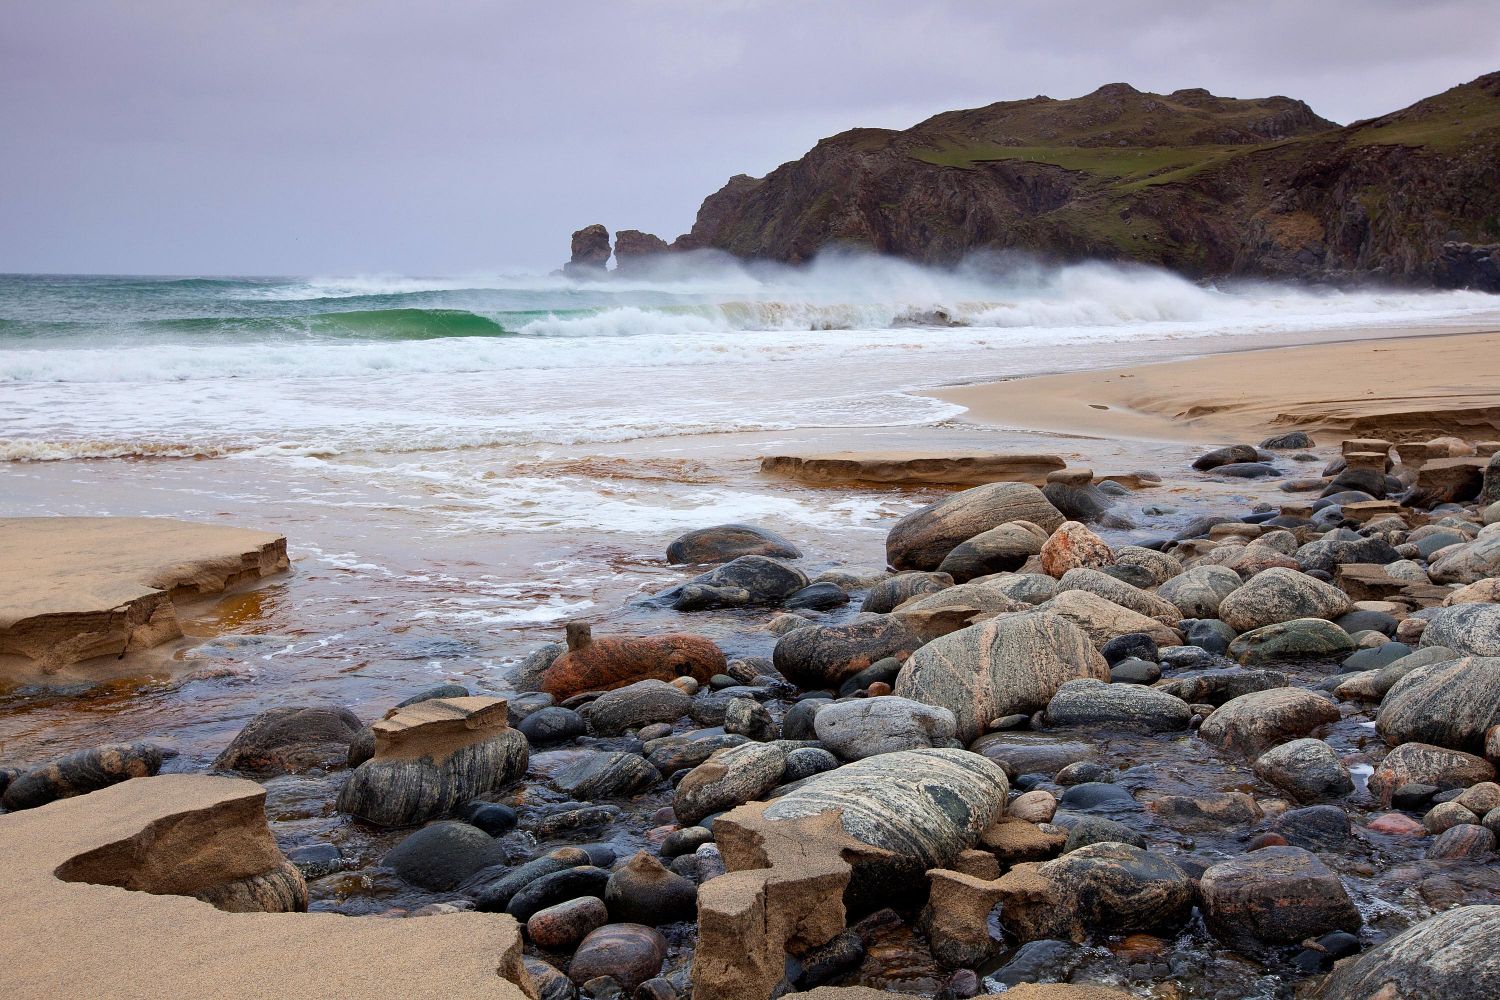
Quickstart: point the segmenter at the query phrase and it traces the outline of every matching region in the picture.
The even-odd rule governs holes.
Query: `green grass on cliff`
[[[933,165],[969,169],[986,162],[1013,161],[1044,163],[1087,174],[1126,188],[1134,188],[1180,180],[1227,157],[1262,147],[1241,145],[1227,146],[1204,145],[1175,147],[1032,147],[984,145],[953,145],[912,152],[914,158]]]

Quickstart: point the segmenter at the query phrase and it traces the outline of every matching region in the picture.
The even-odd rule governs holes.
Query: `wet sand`
[[[1034,377],[947,388],[929,395],[969,408],[963,419],[990,425],[1029,428],[1115,439],[1220,442],[1304,429],[1322,444],[1353,436],[1417,440],[1449,434],[1478,438],[1500,438],[1500,332],[1457,333],[1431,330],[1420,335],[1224,353],[1194,359]]]

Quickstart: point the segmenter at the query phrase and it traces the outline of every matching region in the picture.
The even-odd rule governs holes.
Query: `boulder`
[[[1256,774],[1300,802],[1313,802],[1330,798],[1338,798],[1351,794],[1354,788],[1350,773],[1334,749],[1320,739],[1302,738],[1273,747],[1256,759],[1254,769]]]
[[[1423,743],[1479,754],[1484,753],[1486,735],[1491,728],[1500,724],[1500,656],[1467,656],[1416,667],[1394,683],[1382,701],[1376,721],[1378,731],[1388,744]]]
[[[1349,609],[1352,604],[1343,591],[1294,569],[1271,568],[1257,574],[1241,586],[1223,598],[1216,616],[1238,631],[1246,632],[1266,626],[1300,619],[1334,619]]]
[[[1395,791],[1405,785],[1422,784],[1434,786],[1440,789],[1463,788],[1482,782],[1495,780],[1495,768],[1483,758],[1460,751],[1419,743],[1404,743],[1392,749],[1376,767],[1369,780],[1370,791],[1385,805],[1389,804]]]
[[[463,822],[446,821],[431,824],[409,835],[386,854],[381,865],[393,870],[403,881],[421,888],[444,892],[454,890],[476,872],[491,865],[502,864],[506,861],[504,846],[482,830]]]
[[[1287,433],[1270,437],[1261,442],[1260,448],[1270,450],[1305,450],[1313,448],[1315,445],[1312,439],[1305,431],[1293,431]]]
[[[1194,795],[1165,795],[1150,801],[1149,808],[1166,825],[1182,832],[1204,832],[1246,826],[1260,820],[1265,812],[1249,794],[1238,792],[1204,792]]]
[[[1000,923],[1009,934],[1022,941],[1061,939],[1084,942],[1094,933],[1119,934],[1173,932],[1191,917],[1194,898],[1193,884],[1183,872],[1163,856],[1123,843],[1096,843],[1081,847],[1049,862],[1020,864],[992,884],[1001,907]]]
[[[1172,603],[1184,618],[1217,618],[1222,601],[1242,585],[1242,580],[1235,571],[1224,566],[1200,565],[1186,570],[1180,575],[1167,580],[1157,591],[1158,596]]]
[[[1352,675],[1334,689],[1335,696],[1344,700],[1379,702],[1397,681],[1419,667],[1454,659],[1458,656],[1452,650],[1439,646],[1429,646],[1410,653],[1378,669],[1364,671]]]
[[[1042,546],[1040,552],[1041,569],[1049,575],[1059,579],[1071,569],[1080,568],[1097,568],[1114,565],[1115,556],[1106,542],[1087,527],[1076,521],[1067,521],[1057,527]]]
[[[884,696],[832,703],[821,709],[815,717],[815,733],[825,747],[843,760],[852,761],[890,752],[946,745],[955,738],[956,724],[953,712],[902,697]]]
[[[764,606],[779,606],[789,598],[809,586],[809,580],[801,570],[780,560],[758,555],[748,555],[738,557],[661,594],[657,599],[676,610],[684,612],[723,607]]]
[[[687,714],[693,703],[691,698],[678,687],[660,680],[644,680],[608,691],[584,707],[586,720],[592,732],[603,735],[615,735],[654,723],[673,723]]]
[[[781,637],[774,648],[772,657],[775,668],[782,676],[806,689],[837,688],[845,679],[888,657],[904,661],[922,644],[921,638],[898,617],[884,615],[859,618],[847,624],[831,626],[814,626],[789,633]]]
[[[961,852],[973,846],[990,823],[1004,811],[1009,785],[1002,769],[979,755],[956,749],[920,749],[879,755],[815,776],[766,805],[754,804],[717,818],[714,833],[731,872],[756,865],[765,828],[835,812],[842,833],[871,849],[855,859],[850,892],[853,900],[883,901],[924,890],[927,870],[950,867]]]
[[[935,570],[955,547],[981,533],[1009,522],[1028,521],[1051,533],[1065,520],[1034,485],[1014,482],[995,482],[952,494],[904,517],[890,530],[886,545],[888,563],[895,569]]]
[[[525,773],[530,756],[526,738],[507,724],[506,701],[494,698],[432,699],[394,712],[374,725],[375,755],[353,770],[338,793],[337,809],[383,827],[409,825],[447,814],[465,802],[500,789]]]
[[[902,621],[922,639],[928,641],[961,629],[981,619],[1004,613],[1031,610],[1031,606],[1008,596],[1003,590],[988,583],[968,583],[950,587],[936,593],[912,598],[899,606],[891,614]]]
[[[0,799],[5,809],[12,811],[34,808],[58,800],[87,794],[130,779],[156,775],[162,763],[162,749],[150,743],[120,743],[101,746],[72,752],[46,764],[28,769],[11,778]]]
[[[667,559],[670,564],[701,564],[729,562],[742,556],[751,555],[781,559],[796,559],[801,557],[801,552],[795,545],[776,533],[756,526],[734,523],[689,531],[672,541],[667,548]]]
[[[1454,650],[1456,654],[1480,657],[1500,657],[1500,605],[1492,604],[1469,603],[1444,608],[1433,614],[1422,633],[1420,647],[1441,646]]]
[[[586,631],[574,630],[570,636],[570,647],[541,672],[538,687],[560,701],[584,692],[611,690],[644,680],[670,681],[680,676],[688,676],[701,683],[728,668],[723,652],[713,642],[700,636],[676,633],[642,638],[618,636],[592,638]]]
[[[1046,718],[1050,725],[1075,726],[1120,725],[1156,732],[1186,729],[1192,719],[1192,710],[1184,701],[1156,689],[1137,685],[1111,684],[1095,679],[1069,681],[1060,686],[1047,705]]]
[[[1282,687],[1243,695],[1227,702],[1212,713],[1198,730],[1202,738],[1217,746],[1255,759],[1278,743],[1304,736],[1319,726],[1336,722],[1340,717],[1339,709],[1327,699],[1300,688]]]
[[[957,738],[968,744],[992,721],[1010,714],[1028,714],[1044,707],[1064,682],[1081,678],[1107,679],[1109,671],[1102,656],[1094,649],[1086,634],[1064,618],[1045,613],[1034,613],[984,622],[936,639],[914,652],[897,678],[895,695],[950,710],[955,717]]]
[[[570,741],[586,734],[587,728],[585,720],[576,711],[556,706],[546,706],[526,716],[517,727],[533,747]]]
[[[1284,661],[1311,660],[1340,660],[1356,648],[1356,644],[1344,630],[1324,619],[1302,618],[1265,626],[1240,635],[1230,644],[1229,655],[1245,666],[1257,666]]]
[[[1472,905],[1453,908],[1418,923],[1357,958],[1336,968],[1315,993],[1316,1000],[1422,1000],[1433,997],[1445,1000],[1491,1000],[1500,994],[1500,952],[1493,947],[1500,930],[1500,905]]]
[[[689,772],[678,784],[673,799],[673,810],[680,823],[686,826],[696,825],[708,816],[763,797],[779,784],[785,767],[786,751],[776,743],[747,743],[736,747],[718,751]]]
[[[895,574],[880,581],[871,588],[860,608],[862,612],[884,614],[893,610],[899,605],[916,596],[935,593],[953,585],[954,579],[947,573],[927,572],[906,572]]]
[[[1297,847],[1269,847],[1211,866],[1201,877],[1199,884],[1205,919],[1213,935],[1235,948],[1252,948],[1258,945],[1290,944],[1335,930],[1358,931],[1363,921],[1340,880],[1316,855]]]
[[[609,876],[604,898],[613,919],[651,926],[694,919],[696,914],[697,887],[692,881],[671,871],[658,860],[643,852],[637,852],[627,863],[616,869]]]
[[[548,784],[578,801],[593,801],[601,799],[622,798],[651,787],[663,779],[660,773],[643,757],[637,754],[617,751],[565,751],[533,755],[530,764],[531,772],[545,775]]]
[[[1048,534],[1029,522],[1011,522],[985,531],[959,544],[951,550],[938,566],[938,571],[952,576],[955,581],[961,583],[986,575],[1017,570],[1025,564],[1029,558],[1040,553]]]
[[[363,723],[346,708],[316,706],[287,706],[266,710],[252,718],[215,760],[213,768],[264,776],[301,772],[318,768],[330,769],[345,766],[351,741],[364,729]]]
[[[1175,625],[1183,616],[1173,603],[1155,594],[1141,589],[1098,570],[1085,567],[1068,570],[1059,581],[1059,592],[1075,590],[1086,591],[1115,604],[1168,625]]]
[[[1159,621],[1117,604],[1088,591],[1078,590],[1064,590],[1038,608],[1067,619],[1082,629],[1099,650],[1112,639],[1122,635],[1142,633],[1150,637],[1160,647],[1181,645],[1181,634]]]
[[[606,925],[590,932],[579,945],[568,967],[568,977],[576,984],[582,985],[590,980],[606,976],[615,980],[627,995],[634,993],[642,983],[657,976],[667,955],[667,941],[654,928],[632,923],[617,923]]]
[[[1281,837],[1287,844],[1313,851],[1341,851],[1347,848],[1353,836],[1352,827],[1348,814],[1338,805],[1324,804],[1287,810],[1274,817],[1270,825],[1270,832]]]
[[[550,950],[565,950],[576,944],[592,931],[608,923],[609,915],[605,902],[597,896],[583,896],[539,910],[528,919],[526,925],[528,938],[539,947]],[[569,985],[569,1000],[573,996]]]
[[[1286,674],[1276,670],[1235,668],[1205,670],[1166,679],[1155,685],[1157,689],[1173,695],[1191,704],[1205,704],[1218,706],[1246,694],[1288,686],[1289,680]]]

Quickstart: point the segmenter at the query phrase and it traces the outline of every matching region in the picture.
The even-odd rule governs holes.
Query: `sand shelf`
[[[784,455],[763,457],[760,471],[816,484],[837,484],[863,482],[897,485],[977,485],[1000,481],[1020,481],[1040,485],[1046,482],[1048,473],[1065,468],[1066,462],[1059,456],[1043,454],[974,454],[931,452],[871,452],[834,453],[800,456]]]
[[[177,605],[288,570],[285,536],[263,531],[158,518],[106,517],[0,518],[0,674],[53,674],[75,663],[137,652],[182,637]]]

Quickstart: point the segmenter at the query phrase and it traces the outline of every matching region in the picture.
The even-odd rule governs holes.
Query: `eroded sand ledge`
[[[1026,378],[941,389],[929,395],[967,407],[966,420],[1008,427],[1069,432],[1088,436],[1173,441],[1213,441],[1305,430],[1322,444],[1357,436],[1416,442],[1447,434],[1473,439],[1500,437],[1500,332],[1366,340],[1218,354],[1192,360]]]
[[[230,913],[188,895],[259,872],[280,856],[264,819],[265,789],[248,780],[200,775],[169,775],[131,780],[102,790],[0,817],[0,851],[8,860],[0,871],[0,906],[7,915],[5,933],[0,934],[0,993],[13,998],[96,997],[142,998],[212,996],[267,998],[407,996],[528,1000],[533,986],[522,967],[520,925],[506,915],[465,913],[401,919],[281,912]]]
[[[182,636],[176,604],[220,592],[237,584],[288,570],[286,538],[271,532],[158,518],[94,517],[0,518],[0,674],[51,674],[88,659],[138,652]]]

